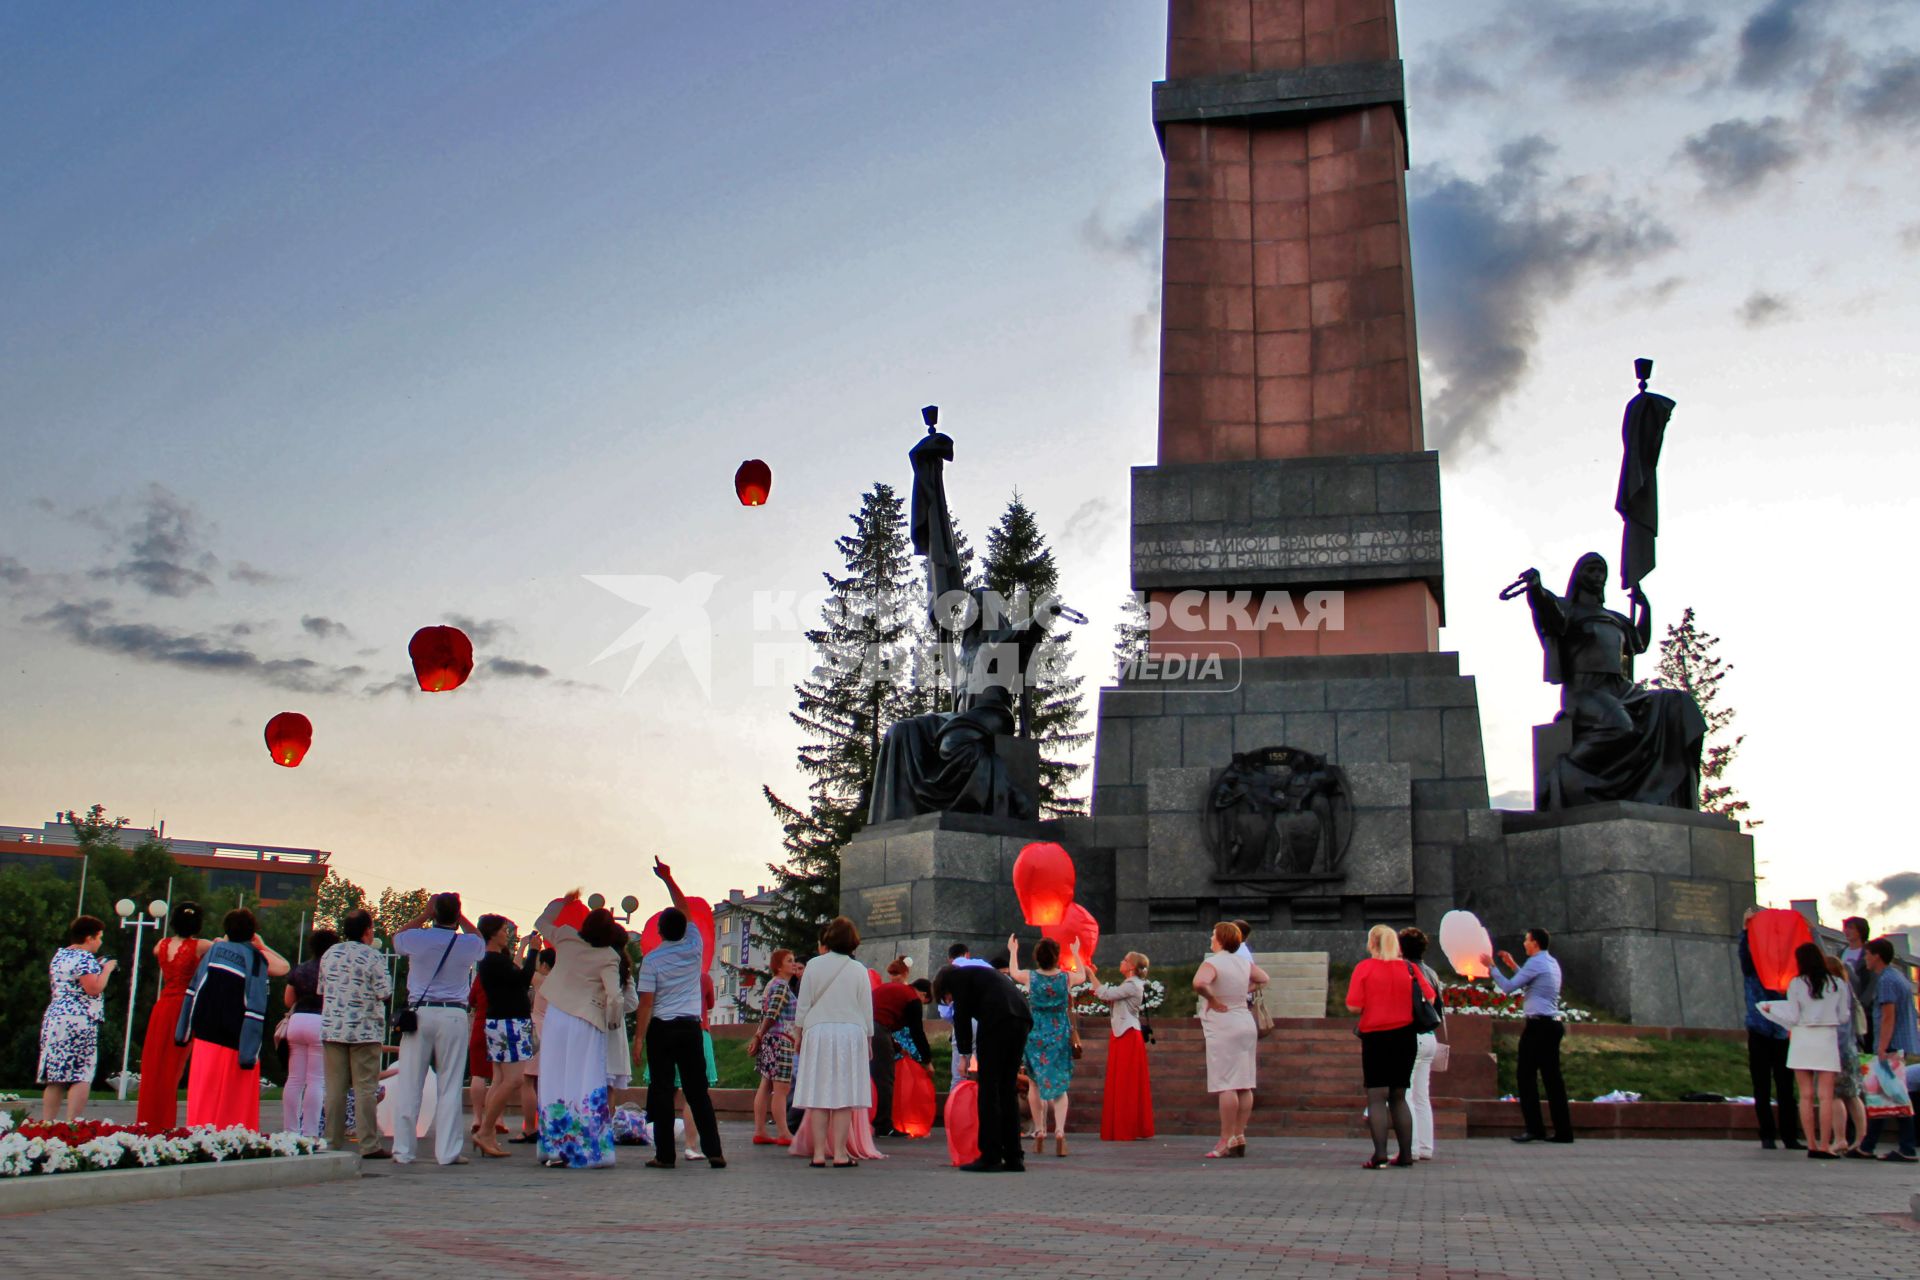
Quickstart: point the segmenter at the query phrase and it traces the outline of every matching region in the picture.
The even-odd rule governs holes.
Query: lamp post
[[[127,1072],[129,1063],[131,1035],[137,1001],[140,955],[145,950],[144,931],[148,928],[159,928],[169,909],[167,902],[157,899],[148,903],[146,919],[136,917],[137,906],[132,899],[122,898],[114,906],[122,928],[133,927],[136,931],[136,940],[128,990],[128,1008],[124,1027],[122,1065],[117,1081],[117,1099],[124,1102],[127,1095]]]

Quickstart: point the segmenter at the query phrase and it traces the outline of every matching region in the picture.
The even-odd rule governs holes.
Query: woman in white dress
[[[1798,974],[1789,984],[1786,1001],[1763,1002],[1762,1011],[1790,1028],[1787,1065],[1795,1074],[1799,1115],[1810,1159],[1834,1159],[1840,1135],[1833,1132],[1833,1104],[1840,1063],[1837,1027],[1849,1015],[1847,984],[1829,975],[1821,949],[1811,941],[1796,948],[1795,961]]]
[[[794,1105],[807,1112],[812,1167],[824,1167],[828,1156],[836,1169],[855,1166],[848,1149],[854,1110],[871,1107],[872,984],[866,967],[851,957],[859,942],[858,930],[847,917],[837,917],[826,926],[821,940],[826,952],[805,966],[798,997],[794,1033],[798,1043]]]
[[[1253,1108],[1257,1030],[1249,1004],[1250,990],[1267,984],[1269,976],[1246,956],[1237,953],[1243,939],[1238,926],[1231,922],[1216,923],[1210,942],[1212,953],[1197,971],[1192,985],[1201,998],[1200,1018],[1205,1040],[1208,1092],[1218,1095],[1221,1133],[1219,1142],[1206,1158],[1241,1157],[1245,1154],[1245,1129]]]

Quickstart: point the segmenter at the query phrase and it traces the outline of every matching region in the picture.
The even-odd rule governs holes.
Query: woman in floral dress
[[[791,950],[777,949],[770,957],[770,974],[762,1004],[760,1022],[748,1049],[760,1076],[754,1102],[754,1145],[792,1145],[792,1135],[788,1123],[788,1100],[794,1076],[794,1047],[792,1031],[796,1013],[795,990],[791,980],[798,972]],[[766,1128],[770,1106],[776,1135],[768,1138]]]
[[[1057,1156],[1067,1155],[1066,1135],[1067,1093],[1072,1071],[1072,1015],[1070,1005],[1070,978],[1059,969],[1060,947],[1054,939],[1044,938],[1034,948],[1035,971],[1023,971],[1019,966],[1018,937],[1009,939],[1010,963],[1008,974],[1015,982],[1028,985],[1028,1001],[1033,1017],[1033,1028],[1027,1040],[1024,1062],[1029,1079],[1029,1108],[1033,1117],[1035,1154],[1041,1153],[1050,1126]]]
[[[81,1117],[97,1069],[98,1030],[102,1015],[102,994],[118,962],[110,959],[103,963],[95,955],[103,942],[104,923],[96,917],[81,915],[70,924],[66,944],[56,952],[49,965],[51,1000],[43,1016],[37,1077],[44,1088],[41,1120],[52,1123],[64,1097],[68,1123]]]

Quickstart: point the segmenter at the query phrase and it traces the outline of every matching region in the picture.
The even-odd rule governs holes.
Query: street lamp
[[[131,927],[137,932],[129,985],[128,1006],[124,1028],[122,1065],[117,1082],[117,1099],[124,1102],[127,1095],[127,1073],[129,1064],[131,1035],[137,1001],[140,955],[145,950],[144,931],[148,928],[158,929],[168,912],[168,903],[156,898],[147,905],[147,919],[136,917],[137,906],[133,900],[124,897],[115,904],[115,911],[123,929]]]

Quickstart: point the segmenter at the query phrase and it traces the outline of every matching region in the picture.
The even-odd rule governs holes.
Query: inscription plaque
[[[1666,882],[1660,897],[1660,928],[1666,930],[1714,934],[1726,934],[1729,930],[1729,896],[1726,884],[1710,882],[1673,880]]]
[[[911,895],[911,885],[901,885],[867,890],[863,896],[866,912],[866,919],[862,930],[874,932],[900,931],[906,927]]]
[[[1438,529],[1383,529],[1293,534],[1257,534],[1193,538],[1141,539],[1134,544],[1135,572],[1156,573],[1260,569],[1332,568],[1408,564],[1439,559],[1442,537]]]

